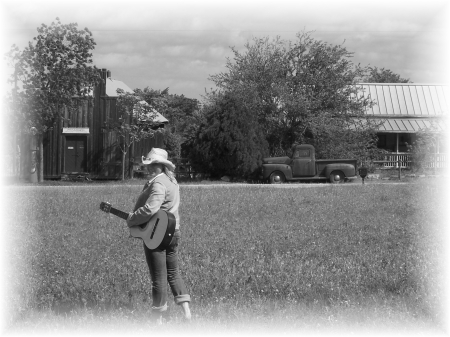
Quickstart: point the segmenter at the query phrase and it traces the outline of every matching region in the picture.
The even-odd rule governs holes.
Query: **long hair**
[[[178,183],[173,172],[170,170],[168,168],[165,164],[164,167],[164,173],[168,176],[172,183],[176,184],[177,185]]]

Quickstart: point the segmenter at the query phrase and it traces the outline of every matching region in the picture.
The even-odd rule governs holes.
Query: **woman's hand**
[[[131,212],[129,212],[128,217],[126,220],[128,227],[129,225],[129,223],[128,223],[131,218],[131,216],[134,214]]]

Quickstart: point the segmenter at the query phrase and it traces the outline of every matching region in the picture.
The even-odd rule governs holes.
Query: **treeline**
[[[319,158],[363,158],[378,153],[376,131],[378,123],[364,116],[364,110],[374,103],[358,94],[358,82],[410,82],[391,71],[374,67],[364,67],[351,61],[352,53],[340,45],[333,45],[315,39],[307,32],[297,33],[296,41],[285,41],[281,39],[257,38],[247,42],[244,53],[232,48],[235,57],[226,61],[227,71],[209,76],[216,88],[205,94],[202,104],[184,97],[169,95],[167,116],[172,125],[168,134],[167,146],[174,154],[189,158],[197,170],[216,176],[226,175],[248,177],[255,175],[264,157],[287,154],[294,143],[308,143],[316,147]]]
[[[210,75],[209,79],[214,83],[215,89],[205,93],[202,102],[179,95],[170,94],[169,89],[157,90],[149,88],[135,89],[133,94],[120,94],[118,105],[125,117],[113,126],[124,141],[123,158],[133,142],[151,135],[155,130],[145,125],[155,109],[170,121],[165,133],[165,146],[171,157],[188,158],[196,169],[214,176],[226,175],[248,177],[254,175],[265,156],[286,154],[294,143],[307,143],[315,146],[319,157],[344,157],[361,158],[376,153],[376,123],[365,116],[364,111],[372,102],[358,94],[358,82],[410,82],[389,70],[361,66],[352,62],[352,53],[341,45],[333,45],[313,38],[309,32],[299,32],[293,42],[280,39],[255,38],[247,42],[243,53],[232,47],[234,57],[226,60],[226,72]],[[71,99],[75,96],[91,99],[90,91],[100,81],[99,70],[93,65],[92,52],[96,45],[88,28],[80,30],[76,24],[62,24],[58,18],[51,25],[38,27],[38,36],[23,51],[14,45],[6,56],[14,72],[9,81],[15,88],[7,96],[7,102],[12,108],[8,117],[12,128],[20,132],[37,132],[40,145],[40,163],[42,163],[42,135],[62,117],[59,106],[78,109]],[[137,109],[144,118],[135,119]],[[41,164],[40,169],[40,180],[44,179]]]

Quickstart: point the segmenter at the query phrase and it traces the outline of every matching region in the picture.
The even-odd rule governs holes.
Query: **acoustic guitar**
[[[176,220],[173,214],[160,209],[158,212],[154,214],[148,222],[143,224],[130,227],[130,235],[133,237],[142,239],[147,247],[152,250],[158,249],[163,250],[169,245],[173,237],[174,231],[175,233]],[[121,218],[126,220],[129,214],[115,208],[108,202],[101,202],[100,207],[101,210],[107,213],[111,213]]]

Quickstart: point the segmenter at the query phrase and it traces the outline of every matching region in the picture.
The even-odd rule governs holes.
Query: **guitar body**
[[[154,214],[148,222],[140,225],[129,227],[131,237],[133,237],[142,239],[147,247],[152,250],[158,249],[163,251],[169,245],[174,235],[176,224],[176,219],[172,213],[161,210]],[[101,210],[107,213],[111,213],[121,218],[126,220],[129,214],[112,207],[110,203],[106,202],[101,202],[100,207]]]
[[[174,215],[171,213],[160,210],[155,214],[153,215],[149,222],[145,224],[131,227],[129,228],[131,236],[142,239],[147,247],[152,250],[159,249],[163,250],[169,245],[173,237],[175,230],[176,221]]]

